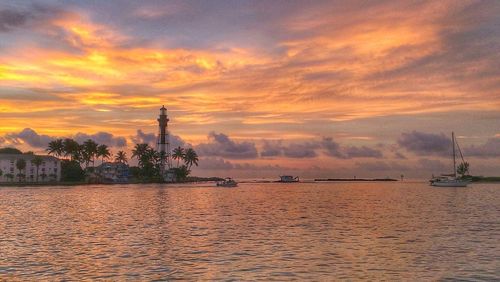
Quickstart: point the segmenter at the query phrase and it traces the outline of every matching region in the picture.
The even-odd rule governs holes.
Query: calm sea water
[[[316,183],[274,184],[242,184],[237,188],[218,188],[205,185],[163,186],[157,185],[94,186],[38,188],[0,188],[0,280],[152,280],[156,279],[221,280],[318,280],[367,279],[410,280],[447,279],[500,280],[500,184],[475,184],[468,188],[431,188],[425,183]]]

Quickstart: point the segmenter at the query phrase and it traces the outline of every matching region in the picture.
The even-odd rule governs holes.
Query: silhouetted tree
[[[190,170],[192,166],[193,165],[198,166],[198,163],[199,159],[197,154],[194,149],[190,148],[188,148],[185,152],[185,156],[184,160],[187,166],[188,170]]]
[[[18,159],[16,162],[16,167],[18,170],[18,174],[19,182],[21,182],[21,178],[24,177],[23,171],[26,167],[26,161],[23,159]]]
[[[463,177],[469,173],[469,163],[467,162],[463,162],[459,164],[457,168],[457,173],[461,175],[461,177]]]
[[[43,162],[43,161],[42,157],[38,156],[36,156],[31,160],[31,164],[35,166],[36,168],[36,182],[38,182],[39,172],[39,167]]]
[[[186,165],[182,165],[179,167],[173,168],[173,170],[176,176],[177,181],[182,181],[186,179],[186,178],[190,173],[190,171]]]
[[[71,161],[72,160],[78,161],[81,159],[80,154],[81,147],[80,146],[75,140],[68,138],[63,140],[63,153],[65,157],[69,156]]]
[[[45,150],[47,151],[49,155],[53,155],[57,157],[60,157],[64,155],[64,150],[65,148],[63,143],[63,139],[57,139],[50,142],[49,141],[48,148]]]
[[[179,167],[179,162],[180,160],[184,160],[185,156],[185,149],[179,146],[173,150],[173,153],[172,158],[175,160],[177,160],[177,167]]]
[[[118,151],[115,158],[115,161],[121,163],[127,163],[128,160],[127,159],[126,153],[123,151]]]
[[[102,163],[104,163],[104,160],[109,158],[111,155],[110,151],[107,145],[102,144],[97,147],[97,157],[101,157],[102,159]]]
[[[85,178],[85,172],[81,167],[79,163],[75,161],[65,160],[63,160],[61,164],[61,180],[70,182],[75,181],[83,181]]]
[[[141,178],[146,178],[151,179],[159,176],[159,169],[161,157],[159,153],[157,152],[147,144],[136,144],[132,152],[132,157],[137,158],[139,167],[141,171]]]
[[[90,139],[87,139],[83,144],[83,149],[82,151],[89,161],[92,161],[92,167],[96,166],[95,165],[95,158],[97,157],[98,151],[98,147],[99,145],[94,141]]]

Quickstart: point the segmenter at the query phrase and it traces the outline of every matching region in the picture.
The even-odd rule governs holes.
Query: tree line
[[[53,155],[57,157],[66,159],[62,164],[62,170],[77,170],[76,165],[83,166],[85,170],[92,171],[95,165],[96,160],[101,159],[102,164],[112,156],[108,146],[103,144],[99,144],[89,138],[81,144],[71,138],[65,139],[57,139],[49,142],[47,150],[49,155]],[[162,181],[161,171],[161,160],[167,157],[147,144],[142,144],[136,144],[132,152],[132,158],[136,158],[138,162],[138,167],[133,167],[130,169],[133,176],[144,181]],[[193,165],[198,166],[199,157],[193,148],[186,149],[179,146],[173,150],[172,158],[177,161],[177,166],[172,169],[178,180],[183,180],[189,175]],[[118,151],[114,157],[114,162],[128,163],[127,155],[124,151]],[[182,160],[183,164],[179,164]]]
[[[115,162],[124,163],[128,163],[127,154],[123,151],[119,151],[113,156],[108,146],[104,144],[100,144],[90,139],[80,143],[70,138],[51,140],[46,150],[48,154],[62,159],[61,166],[61,177],[63,181],[83,181],[88,172],[94,172],[96,161],[100,160],[103,163],[112,158]],[[150,182],[160,182],[164,180],[161,174],[161,160],[167,157],[147,144],[136,144],[132,152],[132,158],[136,158],[139,166],[130,168],[131,174],[139,180]],[[182,181],[190,174],[192,166],[198,166],[199,159],[196,151],[192,148],[183,148],[179,146],[173,150],[171,157],[177,163],[171,169],[178,181]],[[26,160],[19,158],[16,162],[17,174],[8,173],[4,176],[12,181],[17,177],[19,181],[26,180]],[[43,182],[47,177],[58,178],[55,174],[48,175],[44,172],[39,175],[39,168],[43,162],[43,158],[39,156],[34,156],[30,161],[32,165],[36,168],[36,183],[41,178]],[[22,154],[17,148],[15,153]],[[4,172],[0,170],[0,177]],[[14,153],[9,151],[7,153]]]
[[[102,163],[111,158],[112,155],[108,146],[104,144],[99,144],[93,140],[89,139],[80,144],[76,141],[70,138],[58,139],[49,142],[47,150],[48,154],[61,158],[65,158],[73,162],[77,162],[86,168],[95,167],[95,162],[100,158]],[[114,160],[117,162],[127,163],[126,153],[120,150],[115,156]],[[89,166],[91,162],[93,166]]]
[[[136,144],[132,152],[132,158],[136,158],[138,161],[138,169],[132,172],[135,176],[142,180],[153,181],[162,181],[162,176],[160,175],[161,167],[161,160],[166,158],[163,152],[159,152],[147,144],[143,143],[144,144]],[[177,160],[177,167],[171,168],[175,175],[178,181],[183,181],[190,173],[192,165],[198,166],[199,159],[197,154],[194,149],[190,148],[186,149],[180,147],[173,149],[172,159]],[[184,164],[180,165],[180,161],[184,161]]]

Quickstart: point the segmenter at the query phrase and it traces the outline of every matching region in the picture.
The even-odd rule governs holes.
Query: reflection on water
[[[219,188],[204,186],[179,186],[143,185],[36,188],[0,188],[0,279],[42,280],[81,279],[135,280],[168,279],[304,280],[359,279],[429,279],[454,278],[500,280],[500,185],[472,185],[468,188],[432,188],[423,183],[318,183],[274,184],[242,184],[237,188]]]

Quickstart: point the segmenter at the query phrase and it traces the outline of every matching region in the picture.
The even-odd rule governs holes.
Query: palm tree
[[[79,145],[79,147],[78,162],[79,162],[85,165],[85,168],[87,168],[92,159],[92,153],[86,150],[85,149],[84,145]]]
[[[185,158],[185,149],[179,146],[173,150],[173,153],[172,158],[175,160],[177,160],[177,167],[179,167],[179,162],[180,160]]]
[[[80,145],[75,140],[68,138],[63,140],[63,153],[62,153],[65,157],[69,156],[72,161],[78,161],[80,157]]]
[[[36,182],[38,182],[39,172],[39,167],[43,162],[43,161],[42,157],[38,156],[36,156],[31,160],[31,164],[35,166],[36,168]]]
[[[136,157],[139,158],[144,155],[149,148],[149,145],[144,143],[145,144],[136,144],[133,150],[132,151],[132,157]]]
[[[115,158],[115,161],[121,163],[127,163],[127,157],[125,152],[123,151],[118,151]]]
[[[26,168],[26,161],[23,159],[18,159],[16,162],[16,168],[17,168],[19,172],[17,176],[19,177],[19,182],[21,182],[21,178],[25,175],[21,172]]]
[[[461,177],[463,177],[467,174],[469,173],[469,163],[467,162],[463,162],[459,164],[457,168],[457,173],[461,175]]]
[[[50,142],[49,141],[48,148],[47,147],[46,152],[47,150],[49,155],[54,155],[57,157],[61,157],[64,153],[64,147],[63,140],[61,139],[57,139]]]
[[[199,159],[197,154],[194,149],[190,148],[188,148],[185,153],[185,157],[184,160],[187,166],[188,166],[188,170],[190,170],[193,164],[198,167],[198,163]]]
[[[111,155],[110,150],[109,150],[108,146],[103,144],[104,145],[99,145],[97,148],[97,152],[96,156],[98,157],[102,157],[102,163],[104,163],[104,160],[109,158]]]
[[[93,166],[92,164],[93,168],[95,164],[95,157],[97,156],[98,148],[98,144],[94,141],[90,139],[87,139],[83,144],[83,151],[86,157],[88,158],[87,161],[90,161],[91,159]]]
[[[148,156],[147,154],[150,149],[151,149],[148,144],[136,144],[136,145],[132,151],[132,158],[134,158],[134,157],[138,159],[139,165],[141,167],[147,162]]]

